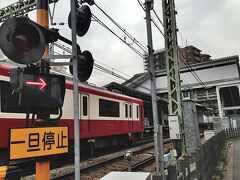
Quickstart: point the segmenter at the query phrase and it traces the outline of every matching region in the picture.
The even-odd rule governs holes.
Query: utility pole
[[[151,81],[151,89],[152,107],[154,126],[154,139],[155,153],[157,169],[157,173],[161,173],[162,177],[163,180],[165,179],[164,176],[164,160],[163,155],[164,157],[163,146],[163,141],[162,124],[159,124],[159,119],[158,115],[157,102],[156,88],[155,75],[155,68],[153,56],[153,49],[152,36],[151,21],[150,10],[152,10],[153,6],[153,0],[145,0],[146,20],[147,31],[148,49],[149,72],[149,73]]]
[[[49,26],[48,15],[48,7],[49,1],[47,0],[38,0],[36,1],[37,15],[37,23],[43,26],[47,27]],[[36,179],[38,180],[42,179],[46,179],[46,180],[50,179],[50,162],[49,160],[45,160],[47,161],[36,162]],[[40,69],[41,73],[49,74],[49,64],[45,62],[42,60],[40,60]],[[49,55],[49,48],[48,44],[46,45],[45,46],[45,50],[44,55]],[[49,114],[45,114],[42,116],[50,116]],[[40,121],[44,121],[45,120],[40,119]]]
[[[78,63],[77,56],[78,58],[77,46],[76,27],[76,5],[77,1],[75,0],[71,0],[71,20],[72,44],[72,50],[73,62],[72,60],[73,66],[73,99],[74,103],[73,105],[74,113],[73,111],[74,117],[74,147],[75,165],[75,180],[80,180],[80,131],[79,112],[79,103],[78,84]]]
[[[177,157],[179,157],[184,154],[185,154],[186,150],[185,139],[184,124],[183,120],[182,103],[181,90],[180,77],[179,66],[178,62],[179,56],[179,50],[177,42],[177,35],[176,20],[175,13],[176,15],[174,0],[162,0],[163,16],[164,30],[165,46],[166,66],[168,85],[168,107],[169,115],[172,116],[177,116],[179,125],[180,138],[172,140],[173,146],[174,148],[177,152]]]

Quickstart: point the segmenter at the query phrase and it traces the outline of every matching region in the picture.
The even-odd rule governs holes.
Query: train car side
[[[80,126],[80,135],[82,139],[116,135],[135,133],[139,133],[144,131],[144,124],[143,119],[144,115],[143,108],[143,103],[141,100],[118,94],[85,85],[81,85],[79,88],[80,94],[79,100],[80,104],[80,112],[81,117]],[[60,122],[61,125],[70,125],[70,138],[73,139],[73,122],[72,111],[69,105],[72,104],[72,84],[67,82],[67,89],[65,97],[65,101],[63,109],[64,114]]]
[[[102,137],[107,139],[112,136],[131,135],[136,133],[140,133],[144,131],[144,121],[143,102],[139,99],[133,98],[126,96],[114,93],[94,87],[89,86],[85,85],[80,85],[79,87],[80,95],[79,93],[80,115],[80,138],[86,140],[95,138],[99,139]],[[1,138],[0,141],[0,148],[6,148],[8,145],[8,129],[15,127],[26,127],[26,115],[22,114],[8,113],[0,113],[0,124],[1,122],[0,131]],[[59,120],[59,125],[65,125],[69,126],[70,132],[70,140],[73,140],[74,135],[73,120],[73,112],[72,83],[67,81],[66,86],[66,92],[63,109],[63,115],[60,121]],[[0,65],[0,80],[4,80],[9,81],[9,67]]]
[[[26,115],[22,114],[8,113],[1,113],[1,110],[0,112],[0,148],[4,148],[8,147],[8,129],[10,128],[21,127],[25,127],[27,122],[22,119],[26,119]],[[8,81],[11,79],[9,78],[10,74],[9,67],[7,66],[0,65],[0,80]]]

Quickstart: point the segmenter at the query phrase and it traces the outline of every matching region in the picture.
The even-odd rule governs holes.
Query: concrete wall
[[[196,106],[194,102],[190,100],[187,100],[183,102],[183,115],[184,119],[185,137],[187,149],[187,154],[190,154],[194,152],[198,145],[200,145],[200,139],[199,128],[198,123]]]

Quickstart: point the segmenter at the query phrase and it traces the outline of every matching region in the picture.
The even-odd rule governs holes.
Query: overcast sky
[[[181,46],[189,45],[193,45],[202,50],[202,53],[210,54],[213,58],[217,58],[234,55],[239,55],[240,49],[240,0],[203,0],[199,1],[195,0],[175,0],[177,13],[177,25],[182,35],[178,34],[178,44]],[[120,75],[130,78],[134,74],[144,72],[143,63],[143,59],[112,34],[95,21],[92,21],[89,31],[84,37],[77,39],[82,51],[89,50],[95,59],[119,71],[125,73]],[[145,13],[136,0],[95,0],[98,5],[125,29],[139,41],[146,46],[147,44],[146,23],[144,18]],[[66,23],[70,7],[70,1],[64,0],[60,0],[57,4],[54,18],[54,22],[58,23],[62,22]],[[122,83],[123,81],[110,75],[98,71],[95,68],[89,82],[100,86],[114,81]],[[107,25],[115,32],[123,38],[124,34],[120,31],[93,5],[91,8],[93,14],[95,15]],[[153,24],[152,26],[153,34],[153,43],[154,49],[164,48],[164,41],[163,37]],[[59,28],[61,35],[71,38],[70,30],[67,24],[63,26],[53,26]],[[161,0],[154,0],[154,8],[162,20],[162,15]],[[0,7],[4,7],[17,0],[0,0]],[[35,21],[35,10],[28,15]],[[126,39],[127,43],[133,43],[127,37]],[[158,23],[162,30],[164,28]],[[157,21],[157,18],[153,18]]]

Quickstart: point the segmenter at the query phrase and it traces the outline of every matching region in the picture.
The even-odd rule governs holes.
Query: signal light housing
[[[91,12],[90,8],[86,5],[82,6],[81,8],[77,8],[76,11],[76,32],[79,37],[80,37],[84,36],[87,32],[90,26],[91,20]],[[71,13],[70,11],[68,18],[68,22],[69,28],[73,27],[71,25]]]
[[[21,64],[31,64],[37,62],[43,56],[45,48],[45,44],[48,43],[57,41],[59,35],[57,31],[53,31],[38,24],[32,21],[26,16],[22,16],[20,17],[16,17],[8,19],[1,25],[0,30],[0,35],[1,39],[0,43],[0,47],[5,55],[10,59],[15,62]]]
[[[85,51],[81,53],[80,54],[78,57],[78,78],[80,82],[84,82],[88,80],[91,75],[93,69],[94,61],[94,60],[91,53],[89,51]],[[70,72],[73,76],[73,66],[71,65],[70,64],[69,69]],[[72,59],[69,61],[72,62]]]
[[[18,106],[21,108],[27,109],[31,112],[38,112],[39,109],[46,109],[46,112],[50,111],[55,108],[61,108],[63,105],[65,93],[65,77],[60,75],[48,74],[44,74],[38,73],[37,68],[28,67],[24,68],[11,69],[10,74],[10,83],[13,90],[13,94],[18,95]]]

